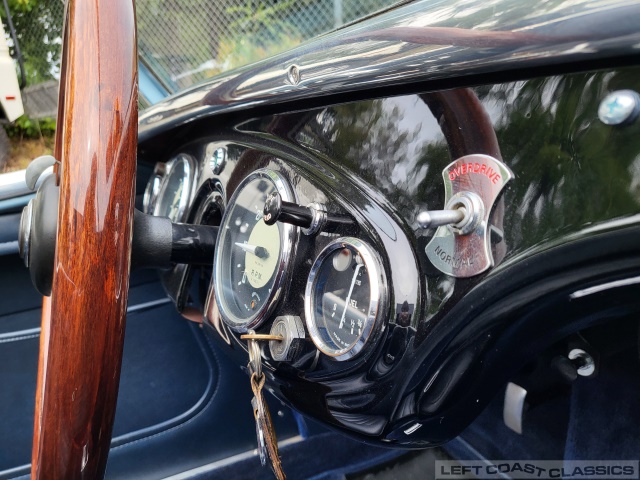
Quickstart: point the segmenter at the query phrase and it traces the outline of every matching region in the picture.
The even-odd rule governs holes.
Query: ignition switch
[[[300,351],[305,338],[305,331],[300,317],[288,315],[277,317],[274,322],[271,329],[270,334],[281,336],[283,340],[279,341],[272,340],[269,343],[270,352],[272,357],[275,361],[280,361],[289,362],[294,360]]]

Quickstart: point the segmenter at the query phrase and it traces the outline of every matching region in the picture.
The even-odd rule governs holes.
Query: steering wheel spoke
[[[55,157],[61,161],[58,170],[60,185],[57,241],[51,299],[44,302],[32,458],[32,478],[98,478],[104,475],[111,438],[121,367],[129,277],[135,180],[137,133],[137,60],[134,5],[132,0],[68,0],[66,11]]]

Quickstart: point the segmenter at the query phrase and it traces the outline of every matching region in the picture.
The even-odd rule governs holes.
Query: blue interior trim
[[[0,243],[0,255],[5,255],[14,254],[18,253],[19,249],[19,245],[17,240],[13,241]]]
[[[141,95],[145,97],[148,102],[152,105],[159,102],[169,95],[169,93],[147,68],[143,62],[139,62],[139,87]]]
[[[294,410],[291,410],[294,419],[295,419],[298,429],[299,435],[304,439],[308,438],[310,434],[309,435],[309,430],[304,417],[301,414]]]
[[[111,444],[111,449],[116,450],[127,446],[127,445],[143,441],[155,436],[183,426],[198,416],[213,398],[218,387],[219,381],[219,375],[216,375],[216,367],[206,350],[207,346],[205,345],[201,335],[192,327],[191,332],[194,336],[208,367],[209,379],[206,387],[201,397],[190,409],[177,416],[158,424],[113,438]]]
[[[476,460],[484,463],[488,465],[492,463],[481,453],[461,437],[459,436],[440,447],[447,452],[453,459],[468,460]],[[511,478],[503,472],[499,472],[498,475],[505,479]]]
[[[0,200],[0,214],[10,212],[22,208],[27,205],[29,201],[33,198],[35,198],[35,194],[30,194],[17,197]]]
[[[15,341],[28,338],[32,338],[40,333],[41,327],[0,333],[0,344],[4,341]],[[170,298],[167,297],[143,303],[132,305],[127,308],[127,313],[129,314],[135,312],[145,311],[158,306],[166,304],[171,302]],[[33,308],[26,311],[32,312]],[[23,312],[15,312],[19,314]]]
[[[124,448],[166,433],[186,425],[197,417],[212,400],[218,387],[219,377],[216,373],[218,368],[214,364],[215,360],[208,353],[208,348],[201,333],[194,324],[190,330],[196,341],[208,370],[208,381],[203,393],[196,403],[179,415],[157,424],[118,436],[113,438],[111,444],[112,451]],[[0,344],[36,338],[40,335],[40,327],[1,335]],[[160,307],[168,303],[169,299],[164,298],[132,306],[128,309],[128,313],[142,311]],[[27,464],[0,472],[0,478],[7,478],[14,479],[18,476],[23,476],[29,472],[31,465]]]
[[[0,343],[4,340],[9,341],[16,341],[22,337],[35,335],[38,336],[41,330],[38,326],[38,328],[34,328],[15,331],[4,333],[0,333]]]
[[[31,333],[15,336],[17,335],[5,336],[4,338],[0,338],[0,344],[1,344],[20,341],[27,340],[39,337],[40,333],[38,328],[38,331],[35,333]]]

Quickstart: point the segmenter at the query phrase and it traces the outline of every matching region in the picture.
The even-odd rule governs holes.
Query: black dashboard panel
[[[458,434],[484,407],[514,372],[552,343],[587,326],[638,311],[630,286],[608,291],[617,308],[598,301],[598,295],[575,295],[586,287],[628,278],[640,272],[640,256],[637,245],[638,182],[630,175],[638,152],[637,128],[613,128],[598,121],[597,111],[604,92],[626,88],[640,90],[637,67],[610,71],[582,73],[476,87],[359,101],[315,109],[256,117],[235,113],[224,120],[195,122],[172,140],[181,146],[172,152],[193,155],[200,167],[188,222],[219,224],[229,200],[246,177],[261,168],[278,172],[291,187],[297,204],[323,203],[331,214],[347,216],[355,221],[330,234],[298,235],[290,262],[289,279],[272,314],[256,330],[267,334],[277,316],[298,316],[305,325],[305,289],[314,261],[326,246],[340,237],[355,237],[372,246],[380,257],[386,277],[386,295],[379,323],[359,354],[341,361],[321,353],[308,337],[293,359],[276,363],[266,342],[262,352],[270,391],[299,411],[367,441],[413,448],[442,443]],[[444,207],[443,170],[451,161],[469,154],[485,154],[501,160],[515,173],[491,212],[491,251],[496,266],[469,278],[455,278],[434,268],[424,251],[435,230],[421,228],[416,219],[420,212]],[[198,270],[199,295],[190,285],[191,267],[178,266],[163,275],[165,287],[180,310],[204,308],[207,329],[240,366],[248,363],[246,343],[221,320],[212,289],[210,268]],[[212,151],[225,149],[224,167],[213,174]]]
[[[349,428],[375,435],[382,433],[383,422],[377,417],[374,423],[364,421],[367,416],[356,412],[355,424],[350,418],[349,405],[367,410],[379,407],[380,401],[387,402],[387,408],[398,400],[389,396],[380,378],[395,368],[394,352],[380,353],[388,343],[390,326],[400,321],[399,329],[404,330],[419,320],[412,313],[421,311],[420,278],[416,257],[405,232],[397,219],[371,198],[370,193],[329,164],[324,164],[317,159],[306,159],[299,153],[294,161],[263,152],[264,146],[247,147],[237,149],[238,156],[230,154],[228,185],[236,183],[252,171],[265,168],[279,172],[293,187],[298,203],[304,205],[313,202],[324,203],[330,213],[352,216],[356,221],[353,227],[346,227],[331,234],[321,234],[314,237],[300,235],[292,257],[290,281],[273,316],[292,315],[304,318],[304,292],[313,262],[324,248],[337,237],[350,236],[363,240],[378,249],[388,276],[388,301],[381,315],[382,320],[360,355],[348,361],[340,362],[319,352],[311,341],[307,342],[293,361],[285,363],[274,362],[270,357],[268,347],[263,349],[263,360],[270,372],[270,379],[279,386],[280,396],[292,404],[324,402],[323,395],[309,395],[309,388],[327,391],[333,405],[344,405],[339,422],[349,423]],[[231,331],[219,318],[210,294],[207,304],[206,319],[239,353],[239,361],[246,356],[244,342],[238,342],[239,335]],[[387,359],[378,365],[374,362],[372,379],[368,382],[363,372],[371,369],[371,360],[378,357]],[[268,333],[271,324],[269,320],[256,330],[261,333]],[[353,376],[361,378],[358,384],[343,381]],[[341,388],[336,388],[335,377],[343,377]],[[361,390],[367,386],[371,393],[361,396]],[[305,373],[306,379],[301,386],[300,373]],[[242,177],[236,179],[234,172],[241,172]],[[229,144],[229,151],[234,152],[234,147]]]

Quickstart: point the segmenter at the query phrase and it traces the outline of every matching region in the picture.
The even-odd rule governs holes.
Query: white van
[[[0,123],[11,122],[21,116],[24,112],[22,99],[14,62],[10,54],[6,40],[2,23],[0,23]],[[9,142],[5,130],[0,125],[0,172],[6,163],[9,153]]]

